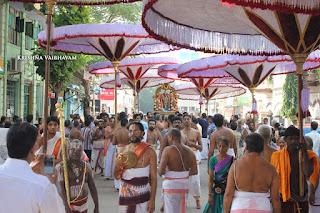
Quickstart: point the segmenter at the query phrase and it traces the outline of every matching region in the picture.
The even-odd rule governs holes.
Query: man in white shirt
[[[318,123],[314,121],[312,122],[311,123],[311,130],[312,130],[311,132],[306,134],[305,136],[308,136],[312,138],[313,146],[313,150],[319,157],[319,151],[320,139],[320,135],[317,131],[318,125]]]
[[[7,135],[7,145],[9,157],[4,164],[0,166],[0,187],[2,195],[0,201],[0,212],[7,212],[40,213],[63,213],[65,210],[62,200],[58,193],[55,185],[51,184],[47,177],[34,173],[29,164],[33,159],[35,151],[35,141],[36,143],[38,133],[35,127],[27,123],[17,123],[10,128]]]

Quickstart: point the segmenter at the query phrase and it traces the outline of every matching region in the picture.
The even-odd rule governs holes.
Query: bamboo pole
[[[115,92],[114,96],[115,100],[114,99],[115,107],[115,124],[117,124],[117,116],[118,118],[117,113],[117,72],[120,61],[111,61],[111,62],[113,65],[115,72],[115,83],[114,94]]]
[[[301,105],[301,93],[303,86],[302,76],[303,72],[303,65],[305,62],[308,55],[309,54],[292,54],[291,57],[296,65],[297,66],[297,70],[298,86],[298,118],[299,122],[300,138],[300,142],[301,144],[304,139],[303,138],[303,121]],[[304,194],[304,181],[303,168],[302,161],[303,163],[303,158],[301,148],[299,151],[299,184],[300,196],[303,196]]]
[[[206,106],[207,110],[206,108],[207,113],[207,117],[209,114],[209,99],[205,99],[207,100]]]
[[[255,94],[256,88],[249,88],[249,89],[252,94],[252,105],[254,102],[255,98]],[[256,126],[256,114],[253,113],[253,118],[254,126]]]
[[[70,207],[70,192],[68,175],[67,164],[66,145],[65,132],[64,119],[65,121],[64,111],[62,107],[62,104],[58,102],[55,106],[56,106],[56,112],[59,119],[60,124],[61,140],[61,149],[63,164],[64,175],[65,185],[66,195],[68,204]]]
[[[134,84],[134,95],[133,93],[134,97],[134,109],[133,110],[135,115],[137,112],[137,93],[138,95],[137,90],[137,82],[134,78],[133,82]]]
[[[47,149],[47,128],[48,106],[49,106],[48,99],[49,88],[50,68],[50,61],[49,57],[46,57],[45,72],[45,92],[44,111],[44,126],[43,133],[44,133],[43,140],[43,153],[46,153]],[[48,7],[48,12],[46,24],[47,24],[47,38],[46,55],[49,56],[50,54],[51,35],[51,30],[52,18],[53,8],[56,3],[57,0],[46,0],[46,3]]]

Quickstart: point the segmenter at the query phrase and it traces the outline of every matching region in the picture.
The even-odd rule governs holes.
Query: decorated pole
[[[49,105],[48,100],[49,87],[50,69],[50,61],[49,57],[46,57],[45,72],[45,93],[44,112],[44,129],[43,134],[44,132],[43,141],[43,153],[46,153],[47,149],[47,131],[48,125],[47,127],[48,107]],[[48,7],[48,12],[46,24],[47,24],[47,29],[46,34],[47,38],[46,55],[48,56],[50,55],[51,37],[51,31],[54,29],[51,29],[52,25],[52,20],[53,8],[56,3],[57,0],[46,0],[46,3]]]
[[[65,185],[66,195],[68,204],[70,207],[70,192],[68,175],[67,164],[66,146],[65,131],[64,121],[65,117],[64,114],[64,110],[62,109],[62,105],[59,101],[55,106],[56,106],[56,112],[59,119],[60,124],[61,140],[61,149],[63,164],[64,175]]]
[[[134,88],[134,95],[133,93],[134,97],[134,110],[133,108],[134,113],[137,113],[137,94],[138,96],[137,87],[137,80],[135,79],[133,80]],[[139,109],[138,110],[139,112]]]
[[[115,81],[114,94],[115,92],[114,96],[115,100],[114,99],[115,107],[115,124],[117,124],[117,72],[120,61],[111,61],[112,64],[114,68],[115,72]]]
[[[206,99],[207,103],[206,101],[206,107],[207,115],[209,115],[209,100],[211,99]]]
[[[296,65],[297,69],[298,87],[298,118],[299,122],[300,138],[300,142],[301,144],[303,140],[304,142],[303,133],[303,115],[301,106],[301,102],[302,98],[301,97],[301,93],[303,86],[302,74],[303,72],[303,65],[305,62],[308,56],[308,54],[292,54],[291,57]],[[303,173],[302,162],[303,164],[303,158],[301,149],[299,149],[299,183],[300,187],[299,188],[300,192],[300,196],[303,196],[304,194]]]

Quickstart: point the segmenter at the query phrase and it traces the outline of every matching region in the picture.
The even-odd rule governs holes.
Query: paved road
[[[98,192],[100,209],[100,213],[118,213],[118,192],[115,190],[113,180],[109,180],[107,181],[103,179],[105,178],[98,176],[96,173],[94,177],[95,181]],[[196,209],[195,201],[193,197],[189,195],[187,210],[188,213],[198,213],[202,212],[207,202],[208,196],[208,182],[207,165],[207,161],[203,160],[200,165],[201,190],[202,195],[201,198],[201,210]],[[161,203],[160,201],[161,197],[161,192],[162,186],[161,188],[162,180],[158,175],[158,183],[156,199],[156,208],[155,212],[160,213]],[[89,213],[93,212],[94,205],[90,195],[89,196]]]

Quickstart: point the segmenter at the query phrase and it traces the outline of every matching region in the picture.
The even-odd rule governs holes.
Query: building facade
[[[19,2],[4,2],[0,4],[0,66],[4,72],[0,76],[0,115],[5,115],[8,117],[13,117],[13,115],[17,115],[23,119],[23,121],[28,114],[33,114],[35,119],[43,117],[44,87],[44,83],[41,77],[37,74],[32,55],[33,53],[33,49],[36,48],[34,41],[35,41],[39,32],[44,29],[45,17],[39,10],[30,5]]]

